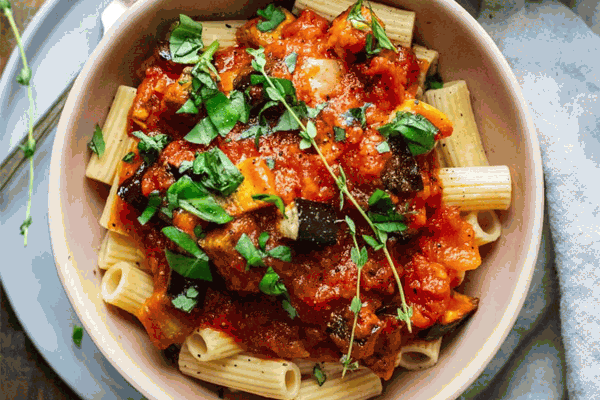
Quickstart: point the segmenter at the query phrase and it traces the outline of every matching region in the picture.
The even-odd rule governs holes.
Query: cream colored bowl
[[[417,13],[417,41],[441,52],[439,70],[446,80],[466,79],[472,94],[474,108],[491,164],[505,164],[510,166],[513,179],[512,209],[501,214],[503,234],[500,240],[484,250],[484,265],[469,274],[465,290],[467,294],[480,297],[479,311],[443,348],[439,362],[434,368],[419,372],[400,372],[385,386],[383,398],[390,399],[409,394],[411,399],[449,399],[458,396],[480,373],[496,352],[513,325],[524,300],[532,274],[540,240],[543,204],[543,181],[540,155],[535,130],[515,77],[494,43],[472,17],[452,0],[395,0],[397,4]],[[87,145],[96,124],[104,121],[118,85],[137,85],[133,72],[152,50],[155,39],[163,37],[169,25],[182,13],[203,18],[226,19],[251,17],[266,2],[247,4],[242,0],[202,1],[180,0],[150,0],[136,3],[108,33],[89,59],[71,91],[59,124],[52,155],[49,195],[49,220],[53,249],[59,275],[68,295],[86,330],[109,361],[137,388],[149,398],[164,399],[218,398],[213,387],[186,377],[165,362],[159,352],[153,348],[144,330],[134,317],[127,317],[106,307],[100,296],[100,274],[97,270],[97,253],[104,231],[98,224],[107,190],[85,178],[85,167],[90,156]]]

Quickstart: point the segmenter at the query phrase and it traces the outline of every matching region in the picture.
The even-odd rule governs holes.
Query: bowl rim
[[[544,205],[544,190],[542,160],[536,129],[525,99],[522,94],[519,84],[510,66],[495,43],[479,23],[457,3],[451,0],[438,0],[441,7],[464,25],[473,29],[477,40],[482,40],[501,67],[500,74],[508,84],[512,95],[518,100],[517,104],[525,121],[525,127],[530,133],[527,145],[533,163],[532,180],[536,184],[531,193],[532,213],[532,228],[527,235],[530,240],[522,270],[508,307],[503,315],[511,318],[502,318],[487,340],[491,345],[483,347],[477,354],[453,380],[435,395],[434,400],[449,399],[459,395],[476,380],[497,352],[509,333],[517,318],[525,300],[531,281],[540,247]],[[69,300],[85,328],[101,352],[126,379],[137,389],[149,398],[171,397],[146,375],[143,370],[130,361],[126,362],[104,348],[99,337],[93,334],[96,330],[94,320],[81,310],[80,298],[85,295],[77,290],[65,290],[72,279],[67,269],[62,267],[71,263],[71,252],[65,239],[67,235],[66,228],[63,222],[64,211],[60,197],[61,189],[61,150],[64,145],[69,125],[74,117],[71,113],[63,112],[60,118],[52,150],[49,185],[48,218],[52,250],[58,275]],[[72,110],[81,98],[81,89],[87,81],[90,71],[112,41],[114,36],[119,36],[125,28],[125,21],[140,9],[164,0],[140,0],[131,6],[109,30],[92,53],[75,82],[66,102],[64,110]]]

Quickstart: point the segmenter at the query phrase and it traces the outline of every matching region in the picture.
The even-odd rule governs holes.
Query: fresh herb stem
[[[351,359],[351,355],[355,333],[356,328],[358,320],[359,312],[357,312],[354,316],[353,326],[352,327],[348,352],[346,357],[347,363],[344,363],[344,365],[342,373],[342,377],[344,377]],[[357,274],[356,297],[360,300],[360,287],[361,275],[362,267],[357,266],[358,271]],[[356,249],[360,252],[360,250],[355,233],[352,236]]]
[[[31,71],[28,65],[22,40],[15,22],[9,0],[0,1],[0,7],[4,13],[14,34],[23,64],[23,68],[19,77],[23,79],[18,79],[19,83],[26,86],[29,101],[28,122],[28,142],[24,149],[25,157],[29,159],[29,178],[28,199],[25,219],[21,227],[21,233],[24,237],[24,246],[27,246],[28,229],[31,224],[31,210],[34,179],[34,167],[33,156],[35,149],[35,140],[33,136],[33,126],[34,102],[32,88],[30,83],[31,75]]]
[[[315,140],[309,136],[307,127],[300,119],[286,100],[284,96],[282,96],[281,102],[289,112],[309,139],[312,146],[319,156],[327,170],[341,190],[356,208],[378,238],[378,230],[355,198],[350,192],[347,187],[335,173],[325,158]],[[387,248],[387,243],[383,243],[382,249],[390,266],[398,287],[401,298],[401,305],[404,313],[408,315],[409,309],[405,297],[401,281],[391,256]],[[264,66],[260,66],[260,71],[265,77],[266,81],[273,89],[278,90],[266,72]],[[405,319],[409,332],[413,332],[410,318]]]

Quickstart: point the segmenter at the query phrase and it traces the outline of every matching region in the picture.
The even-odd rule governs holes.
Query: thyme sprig
[[[269,77],[265,70],[266,60],[263,47],[257,49],[247,49],[248,53],[253,56],[252,64],[254,69],[264,75],[266,85],[265,90],[271,99],[279,101],[286,109],[291,116],[298,124],[300,131],[299,135],[302,139],[300,143],[300,148],[305,149],[312,147],[316,152],[322,161],[328,172],[332,177],[336,183],[340,191],[342,200],[344,195],[356,208],[375,234],[376,238],[382,245],[381,249],[384,253],[386,259],[390,266],[399,290],[402,310],[398,309],[398,318],[406,322],[409,332],[413,332],[410,317],[412,314],[412,308],[407,305],[401,281],[391,256],[387,247],[387,233],[377,228],[371,219],[359,204],[355,197],[351,194],[347,186],[347,180],[343,169],[339,167],[339,175],[334,171],[325,158],[315,140],[317,133],[315,124],[311,119],[305,123],[301,120],[294,109],[288,102],[285,95],[285,91],[280,84],[276,85],[273,79]]]
[[[24,246],[27,246],[28,227],[32,224],[31,210],[34,178],[34,167],[33,158],[36,148],[36,142],[33,136],[33,126],[34,102],[32,88],[30,84],[32,72],[28,65],[23,44],[11,10],[11,3],[7,0],[0,0],[0,10],[2,10],[8,20],[10,26],[16,39],[23,65],[22,69],[16,79],[18,83],[26,87],[29,101],[28,122],[28,136],[27,143],[20,147],[26,159],[29,159],[29,178],[28,199],[25,218],[20,227],[20,232],[24,237]]]

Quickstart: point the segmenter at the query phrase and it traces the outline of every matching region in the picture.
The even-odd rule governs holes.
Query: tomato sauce
[[[207,236],[199,242],[212,260],[215,282],[208,283],[203,303],[189,314],[172,307],[168,291],[171,274],[163,250],[177,248],[152,223],[140,227],[130,206],[120,201],[113,219],[135,234],[145,246],[155,283],[155,292],[138,314],[157,348],[181,342],[196,327],[204,324],[229,333],[250,352],[272,357],[336,361],[347,352],[354,315],[349,305],[356,292],[357,269],[350,256],[354,240],[343,223],[335,245],[319,248],[303,248],[282,237],[277,228],[278,213],[275,207],[266,207],[238,216],[226,226],[208,226]],[[345,170],[350,191],[365,210],[369,196],[382,185],[381,173],[391,153],[376,150],[383,139],[377,128],[388,122],[394,110],[407,99],[415,98],[419,66],[411,49],[400,48],[397,54],[387,49],[370,58],[361,57],[356,49],[364,49],[366,33],[349,28],[344,13],[331,24],[311,11],[304,11],[297,19],[290,17],[280,25],[276,34],[262,35],[255,27],[257,19],[250,21],[238,31],[239,46],[218,50],[213,59],[220,76],[220,89],[226,93],[243,86],[253,69],[246,48],[264,45],[269,76],[293,80],[298,98],[312,108],[327,103],[315,120],[317,132],[316,142],[330,166]],[[416,157],[425,188],[415,194],[391,197],[406,217],[410,231],[416,234],[407,241],[394,236],[387,242],[409,305],[414,308],[412,333],[395,317],[400,300],[391,267],[381,252],[368,247],[369,258],[361,273],[361,307],[351,356],[387,380],[392,375],[396,355],[404,341],[441,320],[449,310],[468,311],[464,301],[454,295],[461,271],[476,268],[481,262],[471,226],[464,222],[456,209],[442,205],[434,158],[431,154]],[[193,161],[196,153],[218,146],[235,165],[253,157],[273,161],[274,190],[288,204],[298,197],[332,204],[339,210],[339,190],[315,150],[300,150],[298,132],[281,132],[261,136],[256,146],[254,138],[240,139],[241,134],[257,120],[252,118],[246,125],[239,122],[226,137],[218,137],[208,146],[194,144],[182,139],[204,115],[175,114],[189,96],[189,67],[156,58],[147,69],[130,113],[130,132],[140,130],[151,136],[162,132],[172,139],[155,164],[143,172],[142,191],[145,196],[156,190],[162,193],[175,181],[173,171],[185,161]],[[294,320],[284,311],[278,298],[261,294],[257,286],[267,269],[260,267],[246,269],[246,260],[233,248],[242,234],[246,234],[256,243],[260,232],[270,233],[267,249],[283,244],[292,247],[292,263],[269,257],[264,261],[280,275],[298,315]],[[195,238],[194,228],[201,220],[178,210],[172,223]],[[373,233],[348,200],[338,216],[350,215],[357,225],[358,235]],[[365,107],[366,124],[348,124],[345,115],[351,108]],[[135,161],[121,168],[121,182],[133,175],[142,162],[137,155]],[[294,73],[290,73],[283,59],[292,53],[298,54]],[[345,129],[345,140],[335,140],[334,126]],[[261,87],[247,86],[249,92],[260,95]]]

